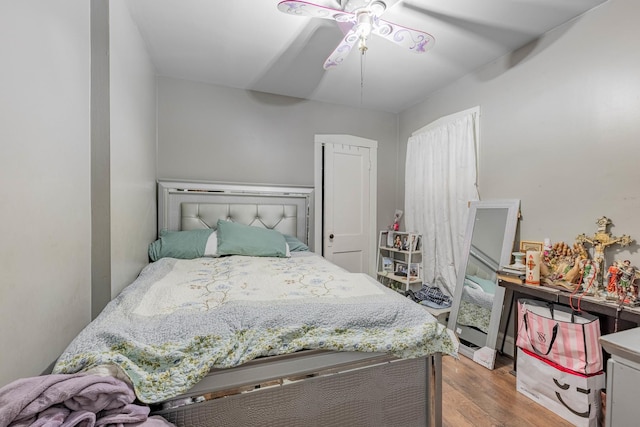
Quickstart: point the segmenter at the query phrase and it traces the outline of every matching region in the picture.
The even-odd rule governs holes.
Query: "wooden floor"
[[[492,426],[541,426],[568,427],[572,424],[523,395],[516,391],[516,377],[511,373],[513,366],[513,361],[503,356],[498,356],[495,370],[489,370],[460,355],[458,360],[451,357],[443,357],[443,427],[458,427],[471,426],[475,427]]]

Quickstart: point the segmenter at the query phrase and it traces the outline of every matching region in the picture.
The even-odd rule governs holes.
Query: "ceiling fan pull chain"
[[[360,103],[362,107],[363,95],[364,82],[365,60],[365,55],[366,49],[361,50],[360,61]]]

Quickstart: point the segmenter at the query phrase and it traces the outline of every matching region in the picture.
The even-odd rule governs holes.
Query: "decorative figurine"
[[[635,275],[635,269],[631,266],[629,261],[627,260],[621,269],[620,277],[618,283],[618,290],[619,295],[626,294],[628,292]]]
[[[604,279],[608,279],[607,289],[607,295],[617,295],[617,289],[621,271],[620,268],[620,261],[614,261],[608,269]]]
[[[598,264],[594,261],[590,259],[582,260],[582,288],[583,292],[594,292],[591,288],[597,275],[598,271]]]
[[[395,231],[399,231],[400,225],[400,221],[402,217],[404,211],[396,209],[394,216],[394,220],[393,222],[392,229]]]
[[[576,242],[581,243],[588,243],[592,245],[594,249],[594,255],[593,260],[596,264],[599,272],[604,271],[604,252],[606,248],[614,244],[619,244],[623,247],[629,245],[633,240],[630,236],[624,235],[620,237],[612,236],[610,232],[607,231],[607,227],[611,224],[611,220],[604,216],[596,221],[598,228],[596,233],[592,236],[588,237],[584,233],[577,236],[576,238]],[[597,274],[595,281],[595,288],[594,290],[597,296],[602,288],[601,277]]]
[[[571,247],[564,242],[558,242],[551,245],[551,249],[545,252],[542,262],[541,269],[541,275],[543,283],[547,286],[559,288],[566,290],[573,291],[582,284],[582,269],[584,260],[588,258],[587,253],[582,244],[576,243]]]
[[[606,299],[616,301],[620,304],[635,306],[639,305],[640,301],[638,293],[638,287],[635,283],[636,279],[640,279],[640,270],[630,264],[629,260],[620,261],[616,260],[608,269],[606,276],[608,280],[606,291]]]
[[[581,272],[582,268],[581,267],[581,259],[575,257],[573,267],[564,273],[564,276],[558,278],[572,284],[580,284],[582,279]]]

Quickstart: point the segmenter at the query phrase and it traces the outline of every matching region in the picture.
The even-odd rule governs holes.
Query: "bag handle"
[[[541,356],[547,356],[551,352],[554,343],[557,337],[558,331],[558,323],[556,322],[553,328],[552,337],[546,353],[544,353],[537,349],[531,337],[528,326],[528,311],[526,311],[523,316],[523,318],[526,334],[529,340],[531,347],[535,353]]]

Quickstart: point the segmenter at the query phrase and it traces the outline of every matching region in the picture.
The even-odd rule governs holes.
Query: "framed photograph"
[[[393,272],[394,270],[394,265],[393,260],[389,257],[383,257],[382,260],[382,271],[387,272]]]
[[[393,237],[393,243],[392,247],[395,249],[399,250],[403,250],[403,244],[402,235],[398,234],[394,234]]]
[[[409,247],[411,251],[418,251],[420,247],[420,235],[411,233],[409,236]]]
[[[405,251],[409,251],[410,249],[409,235],[405,235],[402,237],[401,250]]]
[[[399,276],[403,276],[407,277],[408,271],[407,263],[399,261],[395,261],[395,274]]]
[[[520,244],[519,251],[525,253],[528,251],[543,251],[544,244],[543,242],[529,241],[520,241]]]
[[[420,276],[420,263],[411,263],[409,266],[409,275],[410,277],[419,278]]]

